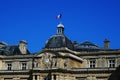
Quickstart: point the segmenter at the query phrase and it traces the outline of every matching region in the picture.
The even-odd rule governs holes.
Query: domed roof
[[[71,41],[71,40],[68,39],[64,34],[64,25],[61,23],[57,25],[57,34],[48,39],[45,45],[45,48],[57,48],[66,47],[70,49],[73,49],[73,45]]]
[[[70,49],[73,49],[73,45],[71,41],[64,35],[57,35],[59,34],[55,35],[48,39],[46,43],[45,48],[57,48],[66,47]]]

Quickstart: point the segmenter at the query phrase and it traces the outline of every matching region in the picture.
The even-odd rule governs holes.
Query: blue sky
[[[60,21],[55,18],[59,13],[62,13],[62,21],[65,27],[65,35],[70,39],[73,41],[77,41],[80,43],[84,41],[88,40],[102,47],[103,47],[103,40],[106,38],[110,40],[111,41],[110,46],[111,48],[115,48],[119,49],[120,47],[120,1],[118,0],[0,0],[0,30],[1,28],[0,35],[0,41],[3,41],[11,45],[12,44],[18,44],[20,39],[21,40],[26,40],[28,43],[28,48],[30,52],[34,52],[41,51],[41,50],[44,46],[47,39],[51,36],[55,34],[56,34],[56,26],[60,23],[58,22]]]

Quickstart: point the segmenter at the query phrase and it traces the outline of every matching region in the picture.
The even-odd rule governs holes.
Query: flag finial
[[[56,18],[56,19],[60,19],[60,23],[62,24],[62,14],[61,13],[57,15]]]

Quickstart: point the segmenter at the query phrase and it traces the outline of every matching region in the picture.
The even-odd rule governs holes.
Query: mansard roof
[[[89,41],[84,41],[86,42],[83,42],[79,44],[76,46],[75,45],[75,50],[80,51],[85,50],[88,51],[86,50],[93,51],[98,50],[102,49],[102,48],[95,44]]]
[[[22,55],[22,53],[19,48],[19,45],[5,45],[7,46],[2,46],[4,47],[0,48],[0,55],[8,55],[6,56],[15,55]],[[27,49],[27,54],[31,54],[30,53]]]

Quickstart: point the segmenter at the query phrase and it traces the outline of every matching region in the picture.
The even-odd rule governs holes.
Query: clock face
[[[48,57],[46,60],[46,63],[50,62],[49,61]]]

